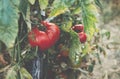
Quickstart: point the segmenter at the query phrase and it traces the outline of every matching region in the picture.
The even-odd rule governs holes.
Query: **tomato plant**
[[[35,76],[35,77],[43,79],[48,79],[50,75],[51,77],[52,75],[52,79],[58,79],[62,78],[67,79],[77,79],[75,73],[76,75],[78,70],[80,72],[85,71],[91,73],[95,64],[93,62],[94,60],[88,56],[95,53],[93,52],[100,49],[100,52],[105,52],[99,45],[98,43],[100,35],[99,32],[96,27],[97,18],[96,16],[98,13],[98,9],[95,4],[100,5],[100,4],[99,0],[5,0],[7,1],[1,0],[0,3],[5,5],[0,5],[0,51],[3,54],[7,52],[8,56],[9,59],[5,59],[4,57],[0,57],[3,59],[1,61],[7,62],[9,60],[10,62],[6,64],[2,64],[2,67],[5,67],[10,68],[2,72],[7,72],[4,78],[7,79],[33,79],[36,74],[32,73],[32,70],[36,70],[37,76]],[[31,62],[35,60],[38,62],[34,66],[39,68],[34,69],[32,66],[33,66],[33,62]],[[55,74],[51,75],[47,74],[51,72]],[[88,61],[90,65],[85,66]],[[99,59],[98,52],[97,54],[97,58]],[[84,66],[81,64],[85,63],[85,65]],[[4,43],[5,47],[2,47]],[[90,63],[88,60],[91,60]],[[95,40],[94,42],[92,41]],[[42,52],[44,53],[39,53]],[[3,56],[5,55],[0,55]]]

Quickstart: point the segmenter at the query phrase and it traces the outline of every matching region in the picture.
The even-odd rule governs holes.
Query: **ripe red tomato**
[[[84,26],[82,24],[78,24],[74,26],[73,25],[72,29],[77,32],[80,33],[78,32],[83,32],[84,30]]]
[[[78,32],[79,38],[81,43],[85,43],[87,39],[87,37],[86,33],[82,32],[80,32],[79,34]]]
[[[60,30],[57,25],[53,24],[55,23],[50,23],[46,21],[43,21],[41,22],[47,29],[45,32],[50,40],[50,45],[54,45],[57,40],[59,39],[60,35]]]
[[[32,30],[30,33],[29,31],[28,38],[30,45],[34,47],[35,45],[36,47],[38,43],[37,40],[39,38],[37,38],[39,35],[39,31],[37,27],[32,28]]]
[[[44,51],[45,50],[49,48],[54,45],[59,38],[60,36],[60,31],[58,26],[53,23],[45,22],[47,21],[42,21],[41,24],[42,24],[46,27],[46,31],[41,31],[37,28],[39,27],[36,27],[32,28],[31,32],[29,32],[28,37],[29,42],[32,47],[37,46],[41,49],[40,50]]]

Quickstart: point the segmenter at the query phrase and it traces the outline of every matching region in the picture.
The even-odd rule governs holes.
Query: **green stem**
[[[19,62],[21,58],[21,54],[20,47],[19,39],[17,37],[17,44],[18,42],[17,49],[17,53],[16,51],[17,55],[16,58],[16,62]]]

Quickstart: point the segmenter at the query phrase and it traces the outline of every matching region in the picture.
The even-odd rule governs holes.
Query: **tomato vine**
[[[94,58],[91,58],[90,55],[92,55],[98,59],[99,61],[99,53],[102,52],[105,54],[105,50],[99,45],[100,34],[96,25],[98,12],[99,6],[101,9],[101,5],[99,0],[6,0],[8,1],[1,0],[0,3],[5,5],[0,5],[0,47],[0,52],[5,53],[1,50],[4,50],[8,52],[10,60],[10,62],[4,66],[9,65],[9,70],[6,70],[2,72],[7,72],[5,79],[32,79],[32,77],[29,69],[27,69],[26,65],[31,61],[35,59],[38,55],[43,54],[40,56],[44,56],[43,62],[43,70],[44,76],[43,74],[43,79],[76,79],[79,74],[82,73],[88,74],[92,72],[94,68],[95,62]],[[7,47],[5,49],[1,49],[2,48],[2,44],[3,44]],[[9,9],[5,8],[9,6]],[[37,54],[39,53],[38,52],[44,52],[42,53]],[[91,64],[86,64],[89,62]],[[11,4],[14,3],[14,5]],[[100,52],[95,52],[98,51]]]

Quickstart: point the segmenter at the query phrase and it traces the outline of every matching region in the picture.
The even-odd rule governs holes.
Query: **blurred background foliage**
[[[103,13],[101,13],[103,17],[104,22],[109,22],[111,20],[115,17],[119,15],[120,15],[120,0],[101,0],[102,5],[103,9]]]

